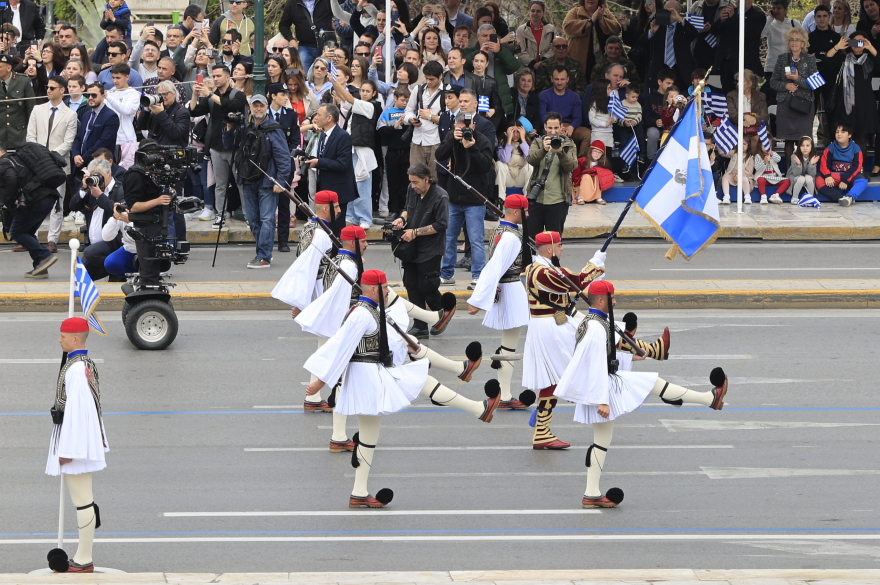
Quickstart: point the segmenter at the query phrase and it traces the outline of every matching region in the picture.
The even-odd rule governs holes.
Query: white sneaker
[[[74,215],[74,221],[76,224],[80,224],[84,225],[85,223],[85,218],[84,213],[80,212],[75,212]]]
[[[750,194],[743,197],[743,204],[748,205],[752,204],[751,194],[750,196]]]
[[[360,227],[365,230],[369,230],[372,226],[370,223],[362,222],[364,223],[360,223]]]
[[[201,221],[213,221],[216,215],[213,209],[209,207],[205,207],[197,217]]]
[[[799,197],[797,196],[793,196],[791,199],[791,204],[797,206],[799,202]]]
[[[766,204],[768,203],[768,199],[766,195],[761,195],[760,200],[760,204]]]
[[[448,279],[440,277],[440,285],[443,286],[454,286],[455,282],[454,278],[450,278]]]
[[[616,174],[614,174],[614,182],[617,183],[623,183],[624,181],[623,179]]]
[[[232,217],[232,213],[227,212],[221,216],[222,215],[217,215],[214,220],[213,225],[215,227],[219,227],[223,221],[224,227],[228,221]],[[226,221],[221,220],[225,216]]]
[[[782,198],[777,194],[775,193],[769,197],[769,202],[775,204],[779,204],[783,203],[783,202]]]
[[[730,205],[731,203],[730,196],[728,195],[724,195],[721,202],[724,205]]]
[[[64,223],[65,222],[74,222],[75,220],[75,214],[73,211],[63,218]]]

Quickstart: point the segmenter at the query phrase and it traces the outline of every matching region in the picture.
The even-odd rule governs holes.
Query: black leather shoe
[[[414,326],[407,331],[407,334],[418,339],[429,339],[429,330],[426,328],[422,329]]]
[[[279,252],[290,252],[290,248],[288,244],[280,244],[278,247]]]

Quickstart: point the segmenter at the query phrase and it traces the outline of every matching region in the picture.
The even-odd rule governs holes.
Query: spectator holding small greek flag
[[[712,29],[721,22],[722,11],[731,3],[727,0],[698,0],[691,5],[689,12],[685,17],[700,33],[693,50],[697,68],[707,69],[715,64],[716,50],[718,42],[717,37],[718,32]]]

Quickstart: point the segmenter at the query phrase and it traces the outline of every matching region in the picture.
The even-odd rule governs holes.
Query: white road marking
[[[8,358],[0,359],[0,365],[7,364],[53,364],[58,365],[60,362],[60,357],[56,358],[44,358],[20,359]],[[104,363],[104,359],[97,358],[92,360],[96,363]]]
[[[586,474],[586,470],[579,472],[478,472],[474,473],[458,472],[397,473],[371,473],[369,477],[396,478],[446,478],[461,477],[465,478],[488,477],[556,477],[576,476],[583,478]],[[704,471],[628,471],[624,472],[603,472],[603,476],[652,476],[685,475],[694,476],[705,475]],[[344,474],[348,478],[353,478],[355,474]]]
[[[221,536],[189,537],[124,537],[96,538],[94,542],[112,544],[223,543],[275,543],[298,542],[464,542],[487,541],[689,541],[777,541],[782,539],[790,541],[879,541],[880,535],[874,534],[733,534],[656,534],[554,534],[538,533],[525,535],[507,535],[497,534],[475,535],[419,535],[395,536],[378,534],[374,536]],[[0,545],[51,545],[57,543],[57,539],[1,539]],[[68,538],[65,542],[78,543],[78,538]]]
[[[398,447],[391,446],[379,448],[383,451],[495,451],[518,450],[533,450],[532,446],[426,446]],[[615,445],[613,449],[733,449],[734,445]],[[328,452],[328,447],[266,447],[264,448],[245,448],[244,452]],[[590,446],[574,446],[568,450],[586,450]]]
[[[819,469],[799,468],[758,468],[736,467],[700,467],[710,479],[751,479],[776,478],[830,476],[851,476],[880,475],[880,470]]]
[[[659,421],[669,432],[702,431],[721,431],[744,430],[779,429],[822,428],[847,427],[880,426],[880,423],[850,423],[828,422],[780,422],[758,421],[725,421],[703,420],[674,420],[660,419]]]
[[[430,429],[453,429],[464,428],[473,430],[486,429],[496,429],[500,428],[511,429],[522,429],[524,424],[515,424],[509,425],[495,424],[494,419],[490,427],[468,425],[382,425],[383,431],[387,429],[413,429],[417,430]],[[615,424],[615,429],[624,428],[655,428],[663,426],[656,424]],[[579,423],[571,424],[557,424],[553,423],[553,428],[584,428],[584,425]],[[318,425],[316,428],[320,430],[332,430],[332,425]]]
[[[834,384],[851,382],[854,380],[828,379],[803,379],[743,377],[730,376],[729,381],[730,385],[747,385],[788,384],[836,383]],[[663,376],[663,379],[672,383],[684,386],[706,386],[708,382],[708,377],[693,377]]]
[[[664,271],[707,272],[774,272],[778,271],[799,272],[855,271],[875,271],[880,270],[880,267],[854,267],[850,268],[846,267],[819,268],[815,267],[798,268],[796,267],[786,267],[784,268],[652,268],[651,271]]]
[[[810,542],[784,539],[786,540],[752,541],[736,542],[739,544],[790,553],[810,556],[825,555],[859,557],[866,557],[880,560],[880,547],[864,544],[841,542],[818,541]]]
[[[262,517],[285,516],[308,517],[343,516],[443,516],[450,515],[454,516],[485,515],[568,515],[594,514],[601,513],[600,510],[586,509],[514,510],[502,510],[498,509],[482,510],[394,510],[378,509],[375,510],[319,511],[254,511],[232,512],[167,512],[162,515],[166,517]]]
[[[700,355],[670,355],[669,360],[746,360],[757,359],[759,356],[744,354],[723,354],[715,355],[704,354]]]

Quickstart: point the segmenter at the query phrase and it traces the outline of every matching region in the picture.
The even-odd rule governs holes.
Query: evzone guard
[[[509,194],[504,201],[504,215],[489,240],[488,259],[471,296],[468,300],[468,314],[475,315],[481,310],[487,311],[482,325],[501,332],[501,346],[496,350],[497,354],[515,354],[523,328],[529,324],[529,307],[526,292],[521,283],[520,277],[525,267],[533,263],[526,225],[526,215],[529,200],[521,194]],[[528,407],[511,395],[511,382],[514,371],[514,363],[507,361],[493,361],[492,368],[497,369],[501,390],[501,402],[498,409],[518,410]]]
[[[538,402],[534,416],[533,450],[558,450],[570,447],[569,443],[559,440],[550,430],[553,410],[557,403],[555,388],[572,357],[575,347],[575,333],[581,317],[575,310],[576,299],[571,296],[584,290],[588,284],[604,275],[605,252],[597,251],[580,273],[574,273],[558,265],[563,249],[560,233],[556,232],[542,232],[535,237],[537,255],[526,270],[526,287],[530,315],[523,358],[523,385],[527,390],[519,397],[526,405],[534,402],[536,390]],[[663,337],[652,344],[636,343],[649,348],[648,354],[664,360],[668,355],[669,339],[667,329]]]
[[[352,464],[355,469],[355,482],[349,501],[349,508],[379,508],[389,504],[394,494],[388,488],[377,491],[375,498],[369,493],[368,480],[378,439],[382,416],[403,410],[419,396],[426,397],[437,403],[463,410],[486,422],[490,422],[500,399],[497,381],[491,380],[486,385],[487,401],[475,401],[464,397],[444,386],[428,374],[430,358],[410,362],[407,353],[418,353],[418,345],[410,338],[404,339],[396,330],[385,310],[389,290],[385,273],[377,270],[366,270],[361,277],[361,295],[346,317],[342,327],[306,361],[304,367],[318,379],[308,385],[307,394],[314,395],[326,384],[342,379],[336,398],[336,412],[345,415],[358,415],[358,431],[353,438],[356,446],[352,456]]]
[[[94,361],[89,358],[86,346],[89,329],[87,321],[81,318],[70,318],[62,322],[59,341],[63,351],[67,353],[67,359],[60,371],[56,388],[55,404],[51,410],[54,425],[50,443],[46,472],[50,476],[64,475],[71,500],[77,511],[78,545],[74,556],[71,560],[63,549],[52,549],[46,557],[53,572],[87,573],[94,572],[92,553],[95,530],[100,526],[100,514],[92,492],[92,474],[106,468],[105,453],[109,450],[102,418],[98,374]]]
[[[556,387],[556,396],[575,402],[574,421],[593,426],[593,442],[586,455],[587,483],[582,502],[582,508],[614,508],[623,500],[623,491],[619,488],[611,488],[604,496],[599,486],[601,474],[612,439],[614,420],[640,407],[648,395],[656,395],[665,403],[677,406],[684,404],[698,404],[720,411],[728,388],[728,379],[720,366],[713,369],[708,379],[714,388],[707,392],[697,392],[667,382],[654,373],[630,371],[633,360],[644,359],[617,350],[613,334],[614,285],[607,281],[593,281],[587,290],[590,310],[576,330],[576,347],[572,358]]]
[[[323,340],[319,346],[339,330],[345,317],[358,298],[351,281],[360,282],[360,276],[363,272],[363,255],[368,247],[367,234],[363,228],[354,225],[343,228],[339,236],[343,246],[334,261],[328,261],[323,277],[323,293],[294,318],[304,331],[316,335]],[[464,381],[469,381],[481,360],[480,343],[474,342],[467,348],[468,360],[456,361],[441,356],[423,344],[413,359],[429,358],[433,366],[452,372]],[[418,318],[425,318],[428,322],[441,324],[444,330],[455,310],[434,312],[421,309],[394,295],[394,302],[390,302],[388,312],[399,323],[405,324],[408,320],[407,304],[418,313]],[[348,438],[346,431],[346,416],[333,409],[333,429],[329,446],[331,452],[354,451],[355,443]],[[331,408],[335,405],[334,389],[327,402]]]
[[[334,192],[325,190],[315,193],[315,216],[308,221],[300,233],[296,259],[279,281],[272,291],[271,296],[291,306],[291,314],[294,319],[324,292],[323,277],[328,265],[327,256],[335,256],[336,252],[331,238],[317,222],[322,222],[327,229],[341,211],[338,201],[338,195]],[[333,412],[332,406],[319,395],[306,395],[303,407],[306,412]],[[318,347],[324,344],[328,338],[318,334]]]

